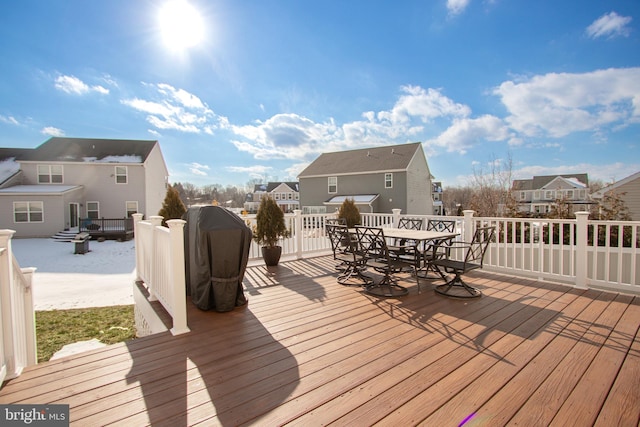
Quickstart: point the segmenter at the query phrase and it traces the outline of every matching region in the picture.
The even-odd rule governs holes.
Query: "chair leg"
[[[373,284],[373,278],[369,277],[362,273],[364,270],[363,266],[358,264],[352,264],[346,263],[346,268],[338,275],[337,282],[345,286],[367,286]]]
[[[369,294],[381,297],[394,297],[403,296],[408,294],[408,289],[404,287],[397,284],[395,280],[391,277],[390,273],[386,272],[382,280],[378,284],[372,283],[371,285],[365,286],[365,292]]]
[[[446,283],[434,287],[435,292],[442,295],[458,298],[473,298],[480,297],[482,294],[480,290],[467,284],[462,278],[460,272],[455,272],[455,277]]]

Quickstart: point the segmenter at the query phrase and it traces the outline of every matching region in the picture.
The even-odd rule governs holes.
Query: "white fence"
[[[143,282],[149,293],[148,301],[142,299],[136,285],[134,285],[134,297],[136,304],[136,327],[140,336],[155,332],[158,322],[153,316],[153,311],[148,303],[150,301],[159,301],[171,316],[173,320],[172,334],[176,335],[189,332],[186,319],[184,245],[184,220],[171,220],[167,221],[168,228],[161,226],[162,217],[152,216],[149,221],[142,221],[142,214],[134,214],[137,282]]]
[[[15,230],[0,230],[0,317],[2,323],[0,329],[0,386],[4,380],[17,377],[25,367],[36,364],[37,358],[34,309],[31,288],[33,274],[36,268],[20,268],[11,250],[11,240]]]
[[[595,287],[624,292],[640,293],[640,255],[640,221],[589,221],[587,212],[577,213],[574,220],[518,218],[487,218],[473,217],[473,211],[465,211],[464,216],[436,217],[456,221],[456,230],[460,235],[459,240],[470,241],[477,225],[496,225],[496,239],[490,246],[485,259],[485,266],[488,270],[510,274],[564,282],[582,288]],[[324,226],[327,218],[335,218],[337,214],[316,214],[304,215],[299,211],[284,216],[292,236],[282,240],[283,256],[299,258],[331,250]],[[432,215],[402,215],[397,209],[391,214],[361,214],[363,226],[392,227],[398,223],[400,217],[422,218],[425,225]],[[253,241],[249,259],[259,259],[261,255],[259,246]],[[255,214],[242,217],[251,228],[255,225]]]

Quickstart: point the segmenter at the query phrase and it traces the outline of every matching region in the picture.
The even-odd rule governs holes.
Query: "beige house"
[[[625,204],[633,221],[640,221],[640,171],[599,190],[591,195],[594,200],[601,200],[606,193],[614,191],[618,194]]]
[[[292,212],[296,209],[299,209],[299,203],[300,195],[298,182],[270,182],[266,184],[255,184],[253,193],[247,196],[247,200],[244,204],[244,209],[248,212],[256,212],[263,197],[269,196],[276,201],[283,211],[287,213]]]
[[[514,180],[512,184],[512,189],[513,195],[518,202],[520,211],[534,215],[543,215],[549,213],[553,204],[558,200],[564,200],[571,206],[573,212],[579,211],[588,210],[591,202],[589,198],[588,181],[588,174],[569,174],[567,175],[557,175],[535,176],[531,179],[526,179]]]
[[[165,196],[168,179],[168,171],[158,142],[149,140],[124,140],[53,137],[35,149],[0,148],[0,229],[11,229],[16,231],[16,237],[48,237],[62,230],[75,229],[82,218],[126,218],[137,211],[147,216],[158,214]]]

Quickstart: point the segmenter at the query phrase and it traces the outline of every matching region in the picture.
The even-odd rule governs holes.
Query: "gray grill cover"
[[[223,208],[216,206],[201,206],[189,208],[183,217],[186,221],[185,230],[185,258],[187,295],[190,295],[193,302],[199,309],[206,310],[213,309],[220,312],[225,312],[247,303],[242,286],[242,282],[247,265],[252,236],[251,230],[239,216]]]

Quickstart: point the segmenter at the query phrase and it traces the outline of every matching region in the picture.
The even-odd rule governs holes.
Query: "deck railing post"
[[[35,318],[35,313],[33,307],[33,294],[32,290],[33,276],[36,270],[36,267],[27,267],[21,269],[22,275],[26,281],[25,286],[24,302],[25,304],[25,324],[26,360],[27,366],[29,366],[37,364],[37,346]]]
[[[16,321],[15,317],[14,308],[12,304],[14,288],[12,285],[13,275],[13,266],[11,246],[11,239],[15,231],[13,230],[4,229],[0,231],[0,247],[3,251],[0,254],[0,307],[2,335],[1,336],[2,341],[0,348],[3,353],[0,359],[0,371],[2,371],[3,380],[6,378],[12,378],[17,375],[16,346],[16,342],[14,322]]]
[[[158,269],[161,268],[156,265],[157,260],[156,259],[155,250],[157,243],[157,234],[156,227],[160,227],[164,218],[161,216],[156,216],[150,216],[149,221],[152,225],[151,250],[151,266],[149,270],[149,281],[147,285],[149,293],[149,301],[157,301],[157,297],[156,292],[153,288],[156,286],[157,274]]]
[[[170,236],[171,271],[170,276],[172,280],[172,303],[173,311],[172,315],[173,319],[173,326],[171,330],[173,336],[191,331],[187,326],[186,303],[186,291],[185,268],[184,245],[184,228],[186,221],[179,219],[174,219],[166,221],[169,228]]]
[[[394,208],[396,209],[392,209],[393,221],[393,225],[396,229],[398,226],[400,221],[401,209]]]
[[[472,241],[475,230],[473,218],[475,211],[473,210],[463,210],[464,219],[463,222],[463,241],[468,242]]]
[[[140,241],[141,237],[139,231],[138,223],[142,220],[144,214],[136,213],[132,215],[133,219],[134,241],[134,245],[136,256],[135,264],[136,268],[136,277],[135,281],[138,282],[142,281],[141,273],[142,269],[141,250],[141,245]]]
[[[588,222],[589,212],[584,212],[575,212],[576,220],[576,248],[575,271],[575,287],[581,289],[588,289],[587,280],[587,276],[588,254],[587,250],[588,242]]]
[[[303,229],[302,210],[296,209],[294,212],[294,236],[296,256],[297,259],[302,259],[303,255]]]

